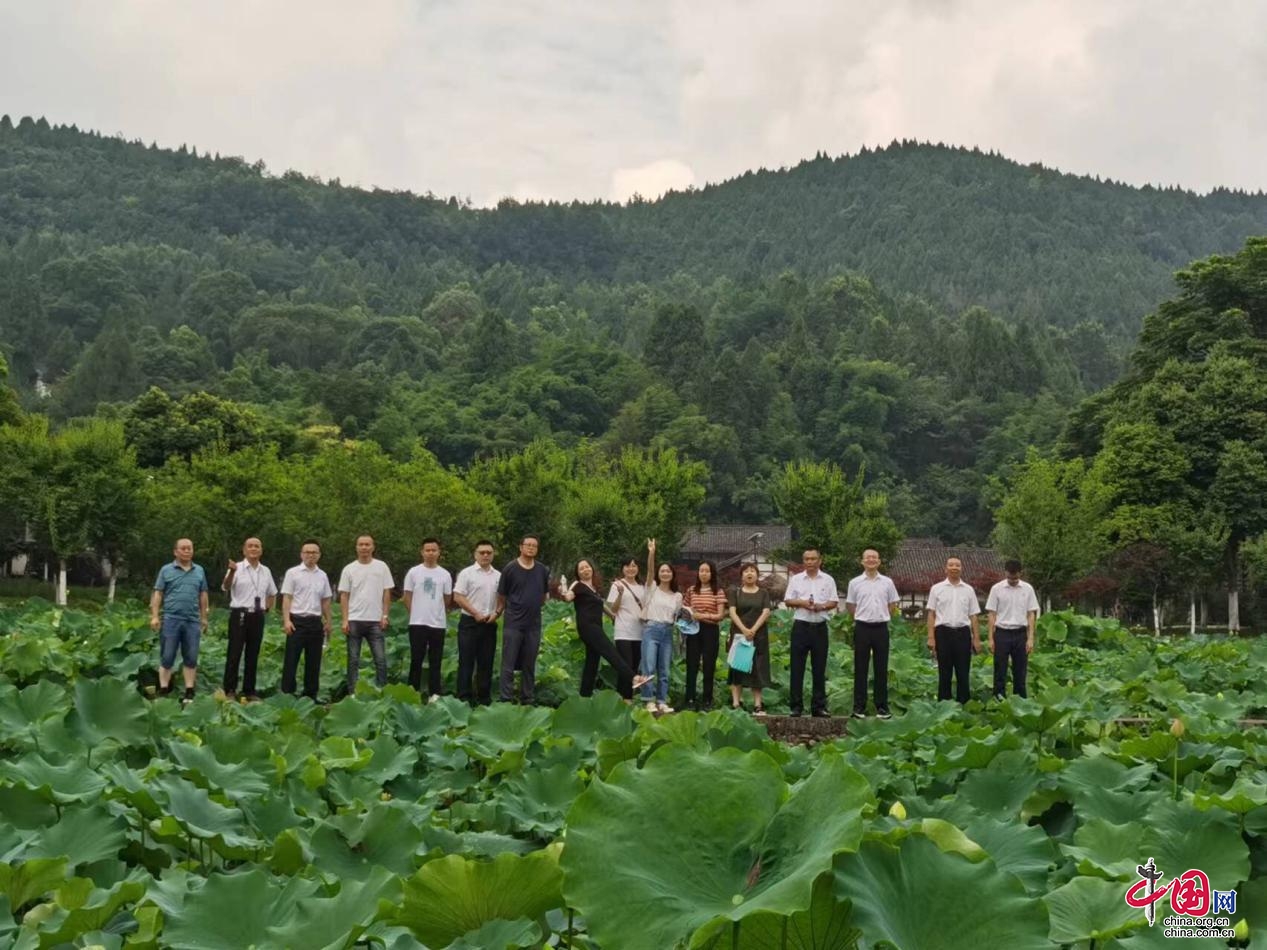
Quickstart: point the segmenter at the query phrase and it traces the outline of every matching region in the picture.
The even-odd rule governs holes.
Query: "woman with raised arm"
[[[621,577],[612,584],[607,598],[608,612],[614,619],[614,645],[617,653],[632,672],[641,669],[641,647],[643,631],[642,607],[646,592],[644,585],[639,581],[639,561],[633,556],[625,558],[621,565]],[[633,698],[632,676],[618,675],[617,688],[621,696],[628,700]]]
[[[671,565],[662,563],[657,570],[655,560],[656,540],[648,539],[647,592],[643,602],[642,615],[645,622],[642,647],[642,673],[650,679],[642,688],[642,697],[649,711],[664,713],[674,712],[668,704],[669,677],[672,653],[674,623],[682,606],[682,596],[679,592],[675,574]]]
[[[634,672],[619,655],[603,629],[603,613],[615,617],[615,613],[603,600],[597,589],[598,579],[591,561],[582,558],[576,565],[576,579],[562,591],[563,600],[573,603],[576,615],[576,627],[579,638],[585,647],[586,655],[581,678],[580,695],[587,698],[593,694],[600,659],[606,659],[620,677],[630,677],[634,688],[640,687],[651,678],[643,676],[634,677]]]
[[[686,681],[685,701],[688,706],[704,711],[712,708],[714,701],[714,685],[719,646],[719,624],[727,614],[726,594],[719,586],[717,569],[713,562],[705,560],[700,563],[695,584],[687,589],[685,603],[700,627],[695,635],[684,637],[686,650]],[[696,679],[702,663],[703,677],[702,699],[696,704]]]
[[[754,702],[754,715],[765,716],[762,691],[770,682],[769,646],[767,623],[771,610],[769,592],[759,585],[759,573],[756,564],[749,562],[741,568],[741,583],[730,590],[727,597],[731,624],[727,647],[728,651],[736,636],[744,636],[755,648],[751,672],[746,673],[731,669],[728,677],[732,698],[732,708],[743,709],[742,690],[746,687],[752,690]]]

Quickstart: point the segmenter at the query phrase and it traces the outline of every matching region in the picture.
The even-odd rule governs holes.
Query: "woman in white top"
[[[641,647],[643,632],[642,607],[646,594],[646,588],[638,579],[639,563],[635,557],[627,557],[620,566],[622,576],[612,584],[607,597],[610,615],[613,619],[615,648],[617,653],[632,670],[641,669]],[[618,674],[617,689],[623,698],[629,700],[633,698],[632,679]]]
[[[648,710],[663,713],[674,711],[667,703],[673,640],[673,624],[683,604],[683,598],[679,592],[675,574],[671,565],[662,563],[657,571],[655,561],[656,539],[648,539],[648,561],[647,574],[649,582],[642,609],[642,617],[645,622],[642,644],[642,674],[656,678],[642,687],[642,696]],[[656,584],[651,587],[650,578],[655,578]]]

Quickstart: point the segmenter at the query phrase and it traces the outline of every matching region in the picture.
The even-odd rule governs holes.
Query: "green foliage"
[[[557,605],[547,611],[540,694],[562,700],[558,708],[501,705],[473,711],[449,698],[425,705],[405,686],[367,692],[328,707],[277,694],[249,707],[202,697],[190,707],[139,698],[135,662],[153,663],[153,640],[140,607],[86,614],[35,605],[0,608],[0,935],[23,946],[102,942],[101,931],[130,933],[134,944],[179,947],[417,945],[477,948],[565,943],[602,947],[798,948],[1044,946],[1145,935],[1142,916],[1121,901],[1138,862],[1151,855],[1168,876],[1198,866],[1218,889],[1237,887],[1239,909],[1257,929],[1267,803],[1264,737],[1236,721],[1267,708],[1261,639],[1135,638],[1112,622],[1067,613],[1045,616],[1031,664],[1032,699],[966,707],[930,702],[936,679],[914,637],[898,625],[891,661],[895,720],[853,721],[848,735],[805,750],[772,743],[757,720],[727,711],[656,718],[626,706],[609,690],[580,699],[575,633]],[[16,686],[9,645],[36,638],[61,671],[44,665]],[[276,683],[282,635],[269,618],[261,683]],[[776,681],[786,669],[788,616],[778,611],[772,624]],[[224,661],[223,613],[203,641],[209,669]],[[848,677],[832,674],[832,703],[847,709]],[[831,670],[847,664],[849,644],[833,635]],[[389,642],[392,676],[403,676],[404,646]],[[766,703],[781,709],[782,686],[775,682]],[[1182,738],[1168,731],[1176,715],[1187,723]],[[990,660],[979,658],[973,675],[984,681]],[[338,650],[325,658],[338,677]]]
[[[790,523],[797,537],[794,547],[785,552],[790,559],[797,560],[802,551],[812,546],[817,546],[824,556],[824,568],[839,579],[846,578],[866,548],[876,548],[883,558],[893,554],[902,534],[888,515],[886,495],[865,490],[862,471],[850,481],[835,463],[796,462],[787,464],[773,487],[774,500],[782,517]]]

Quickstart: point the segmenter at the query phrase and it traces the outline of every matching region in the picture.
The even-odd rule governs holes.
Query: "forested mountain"
[[[842,159],[817,158],[786,172],[763,172],[654,202],[503,205],[480,211],[455,200],[349,188],[291,173],[272,178],[259,163],[154,148],[36,121],[0,119],[0,339],[26,405],[62,419],[93,414],[122,418],[144,465],[209,446],[276,442],[285,453],[301,453],[332,437],[369,439],[403,459],[419,439],[444,463],[457,466],[546,437],[568,447],[588,439],[611,451],[627,445],[670,446],[709,465],[707,517],[755,519],[771,517],[770,478],[790,458],[833,459],[885,489],[903,530],[955,539],[984,539],[991,526],[989,481],[1035,445],[1054,441],[1070,404],[1117,379],[1124,350],[1146,312],[1167,294],[1171,272],[1192,258],[1237,248],[1248,234],[1267,232],[1267,197],[1221,192],[1203,197],[1176,190],[1137,189],[1068,176],[973,151],[906,144]]]

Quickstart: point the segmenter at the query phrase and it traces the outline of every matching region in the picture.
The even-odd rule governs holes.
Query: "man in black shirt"
[[[499,579],[497,612],[504,615],[502,654],[500,676],[500,701],[511,702],[514,697],[514,673],[517,668],[521,670],[520,704],[532,705],[534,701],[535,665],[541,642],[541,611],[548,596],[549,569],[536,562],[540,540],[534,535],[524,535],[520,544],[518,557],[503,568]]]

